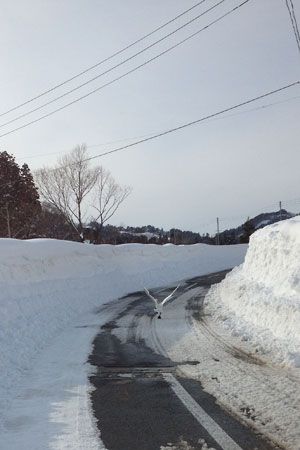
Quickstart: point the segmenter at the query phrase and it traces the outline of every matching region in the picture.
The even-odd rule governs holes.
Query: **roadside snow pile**
[[[39,240],[21,241],[10,239],[0,239],[0,366],[1,374],[0,397],[0,417],[15,390],[19,377],[33,365],[33,359],[63,327],[73,323],[77,317],[108,301],[131,292],[147,287],[156,287],[174,282],[181,279],[232,267],[242,262],[246,251],[246,245],[219,247],[201,244],[189,246],[127,244],[120,246],[103,245],[97,246],[54,240]]]
[[[250,340],[256,347],[256,351],[266,354],[277,363],[293,367],[300,367],[300,218],[297,217],[268,226],[254,233],[251,237],[249,246],[244,263],[235,269],[218,285],[212,287],[206,298],[206,307],[218,321],[220,321],[235,334],[239,334],[245,340]]]

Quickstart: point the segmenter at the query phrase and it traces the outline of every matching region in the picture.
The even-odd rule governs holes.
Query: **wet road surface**
[[[95,374],[90,378],[95,390],[91,393],[93,409],[104,445],[109,450],[163,450],[167,449],[190,450],[201,450],[207,448],[218,450],[267,450],[276,448],[264,440],[217,405],[214,398],[202,389],[201,384],[197,381],[182,377],[179,369],[181,364],[198,364],[198,361],[175,362],[158,352],[154,352],[136,332],[139,321],[146,316],[155,321],[152,305],[145,300],[145,293],[139,292],[122,299],[114,317],[103,326],[94,341],[93,351],[88,361],[95,366]],[[225,276],[226,272],[219,273],[195,278],[183,284],[174,297],[178,296],[196,286],[208,287],[212,284],[218,282]],[[201,321],[201,304],[198,299],[193,302],[188,301],[186,306],[197,319]],[[125,340],[119,338],[113,332],[121,326],[126,326]],[[170,293],[173,287],[157,290],[162,298]]]

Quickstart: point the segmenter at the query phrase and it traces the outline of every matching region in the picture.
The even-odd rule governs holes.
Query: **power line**
[[[288,0],[285,0],[286,5],[288,10],[294,33],[297,45],[297,46],[300,53],[300,36],[296,18],[292,1],[290,5]]]
[[[181,13],[153,30],[149,33],[136,40],[130,44],[126,46],[115,52],[111,55],[91,66],[69,78],[58,84],[41,93],[14,107],[0,114],[0,117],[3,116],[28,104],[63,86],[77,78],[87,73],[93,69],[101,65],[110,60],[129,49],[135,45],[149,37],[167,26],[186,14],[202,4],[208,0],[202,0],[197,3],[191,7],[185,10]]]
[[[150,133],[142,135],[141,135],[128,138],[124,138],[97,144],[88,145],[85,147],[90,148],[105,146],[114,144],[122,142],[131,141],[135,139],[138,139],[150,136],[154,135],[152,134],[154,133]],[[30,159],[45,156],[50,156],[60,154],[63,152],[61,151],[56,151],[58,152],[53,152],[45,154],[32,155],[26,156],[22,156],[22,159]],[[21,158],[18,156],[16,156],[16,158]]]
[[[294,4],[293,5],[293,0],[290,0],[292,15],[294,20],[296,32],[297,33],[299,44],[300,42],[300,36],[297,20],[295,13]]]
[[[222,120],[246,114],[260,110],[262,110],[281,104],[300,99],[300,96],[295,96],[289,98],[270,103],[261,105],[247,110],[241,111],[236,112],[232,114],[228,114],[223,116],[210,119],[210,121],[218,120]],[[153,133],[149,133],[142,135],[119,139],[112,141],[108,141],[108,142],[89,145],[85,147],[90,148],[105,146],[121,142],[131,141],[135,139],[138,139],[151,136],[155,133],[151,132]],[[57,155],[62,153],[62,151],[53,152],[44,154],[42,154],[25,156],[21,156],[23,160],[27,159],[31,159],[40,157],[47,156]],[[21,158],[20,156],[16,155],[16,159]]]
[[[274,102],[257,106],[253,108],[247,110],[241,111],[231,114],[229,114],[225,116],[212,119],[213,120],[222,120],[244,114],[247,114],[255,111],[262,110],[281,104],[300,99],[300,96],[295,96],[289,98]]]
[[[137,145],[157,138],[188,127],[196,124],[201,122],[208,121],[221,115],[246,105],[262,99],[291,88],[300,84],[300,81],[295,81],[295,82],[274,90],[253,98],[237,104],[230,107],[209,115],[193,121],[165,131],[160,132],[145,138],[146,139],[140,139],[130,144],[125,145],[109,151],[92,156],[83,161],[89,161],[97,158],[124,150]],[[259,106],[248,111],[251,112],[261,108],[265,108],[285,102],[283,101],[274,102],[266,105]],[[231,117],[234,115],[228,115],[223,118]],[[299,97],[292,97],[290,100]],[[241,114],[245,113],[241,110]],[[97,145],[103,145],[102,143]],[[89,148],[94,146],[88,146]]]
[[[133,143],[123,146],[117,148],[85,159],[84,158],[83,162],[92,160],[103,156],[121,151],[132,147],[145,142],[156,139],[160,137],[164,136],[191,126],[208,120],[212,118],[246,105],[270,96],[283,91],[300,84],[300,80],[292,83],[281,87],[258,96],[247,100],[240,103],[216,112],[198,119],[170,129],[147,138],[136,141]]]
[[[184,28],[194,22],[227,0],[220,0],[220,1],[205,11],[190,20],[166,35],[137,52],[131,56],[123,60],[110,68],[79,85],[75,87],[53,99],[12,119],[4,123],[0,124],[0,128],[1,128],[14,122],[17,121],[54,103],[87,85],[107,74],[137,57],[153,47],[157,45]]]
[[[88,158],[83,161],[88,161],[113,153],[130,148],[137,145],[157,138],[188,127],[201,122],[207,121],[211,119],[219,116],[225,113],[254,102],[270,96],[283,91],[300,84],[300,80],[292,83],[271,91],[227,108],[195,120],[179,126],[150,136],[143,139],[140,139],[132,143],[117,148]],[[249,111],[253,111],[259,108],[265,108],[269,106],[277,104],[283,102],[278,102],[268,105],[263,105]],[[225,116],[226,118],[231,116]]]
[[[213,21],[204,27],[188,36],[186,38],[170,47],[152,58],[146,61],[127,72],[112,80],[99,87],[76,99],[36,119],[31,121],[11,130],[0,135],[0,138],[27,127],[46,118],[51,116],[56,113],[82,100],[106,87],[110,85],[132,73],[152,62],[165,54],[181,45],[210,27],[238,9],[250,1],[251,0],[244,0],[244,1],[229,11]]]
[[[144,143],[186,128],[191,126],[197,124],[204,122],[210,119],[221,115],[238,108],[262,99],[283,91],[300,84],[300,80],[299,80],[289,84],[281,87],[275,90],[273,90],[255,97],[244,101],[227,108],[221,110],[211,114],[181,125],[164,131],[143,139],[138,140],[130,144],[113,149],[84,159],[82,162],[90,161],[107,155],[128,149],[139,144]],[[10,185],[13,183],[5,183],[1,185],[0,184],[0,188],[4,186]],[[51,169],[56,170],[57,168]]]

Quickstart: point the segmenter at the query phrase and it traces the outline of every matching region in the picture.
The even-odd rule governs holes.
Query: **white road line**
[[[174,392],[181,401],[196,419],[202,427],[204,427],[213,439],[221,446],[223,450],[242,450],[240,446],[234,442],[216,422],[204,411],[201,407],[190,395],[172,374],[168,373],[163,373],[163,377],[170,385]]]

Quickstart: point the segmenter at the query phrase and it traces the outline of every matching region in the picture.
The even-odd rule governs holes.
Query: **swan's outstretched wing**
[[[155,299],[145,287],[144,290],[148,297],[152,299],[154,302],[156,307],[158,306],[158,302],[156,298]]]
[[[164,305],[167,301],[171,299],[171,298],[180,286],[180,283],[172,292],[172,293],[165,298],[161,303],[161,305]]]

